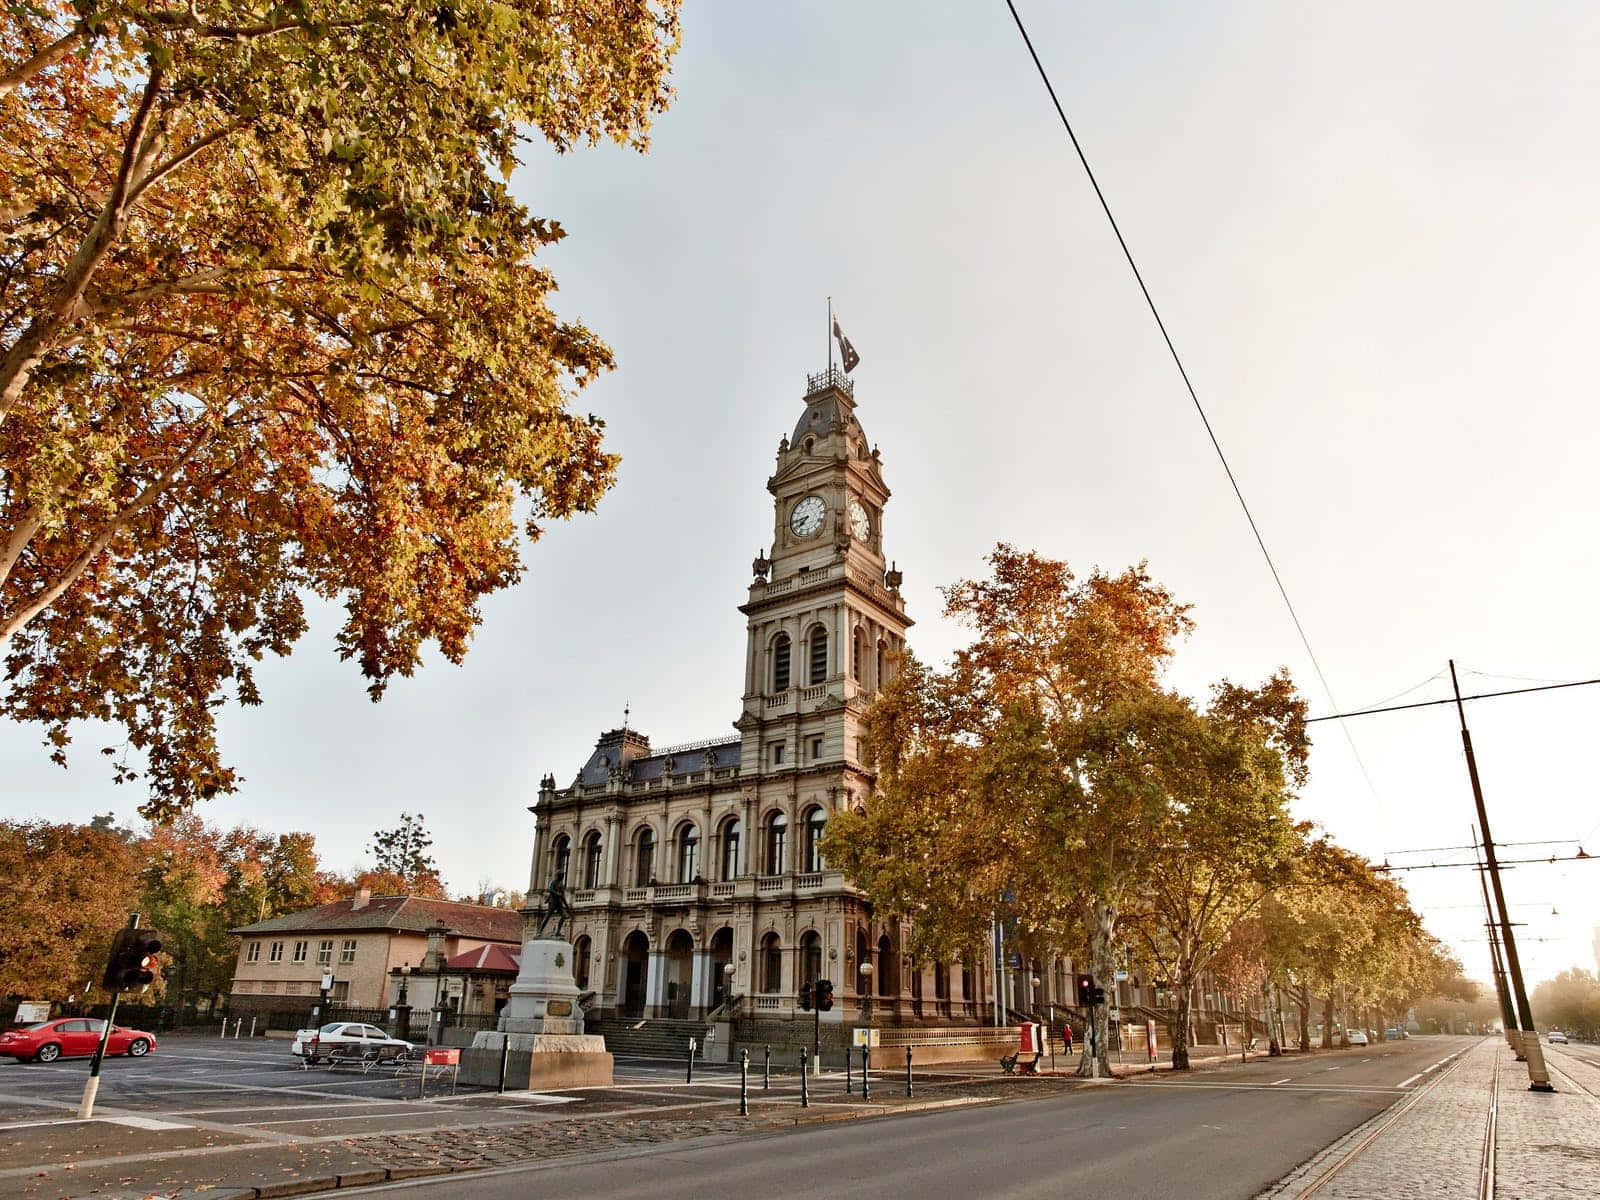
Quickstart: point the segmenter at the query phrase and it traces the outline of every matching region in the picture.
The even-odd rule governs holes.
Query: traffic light
[[[155,957],[163,945],[157,932],[151,929],[122,928],[116,935],[112,944],[102,985],[106,990],[115,992],[146,988],[153,980],[157,964]]]
[[[830,980],[820,979],[815,983],[815,1006],[820,1013],[830,1011],[833,1006],[833,985]]]
[[[809,1011],[812,1007],[812,984],[808,982],[801,984],[799,991],[799,1005],[801,1009]]]
[[[1090,1004],[1095,1005],[1104,1004],[1106,999],[1105,991],[1103,987],[1097,985],[1091,988],[1090,995]]]
[[[1082,1006],[1090,1005],[1097,1002],[1093,999],[1096,988],[1095,982],[1092,976],[1087,974],[1081,974],[1076,977],[1076,990],[1078,1004]]]

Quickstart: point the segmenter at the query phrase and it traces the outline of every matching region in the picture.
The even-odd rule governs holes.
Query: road
[[[1068,1194],[1116,1195],[1120,1200],[1181,1196],[1191,1200],[1246,1200],[1333,1141],[1427,1080],[1427,1071],[1478,1040],[1440,1037],[1381,1044],[1369,1049],[1234,1065],[1186,1077],[1162,1076],[1085,1089],[1049,1099],[822,1125],[774,1135],[735,1137],[586,1162],[565,1162],[453,1177],[446,1182],[387,1185],[372,1192],[405,1191],[409,1200],[470,1196],[477,1200],[524,1200],[530,1190],[554,1185],[546,1171],[558,1171],[560,1192],[616,1200],[703,1200],[707,1197],[821,1191],[830,1196],[907,1195],[922,1200],[1054,1200]]]

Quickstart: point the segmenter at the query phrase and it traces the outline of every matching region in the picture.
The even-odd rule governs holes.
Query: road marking
[[[1285,1083],[1290,1082],[1293,1077],[1284,1077],[1286,1078],[1275,1081],[1268,1086],[1276,1086]]]
[[[1335,1071],[1341,1068],[1338,1066],[1332,1066],[1325,1069],[1328,1071]]]
[[[139,1129],[155,1131],[193,1128],[192,1126],[182,1123],[158,1120],[153,1118],[133,1116],[104,1117],[107,1123]]]

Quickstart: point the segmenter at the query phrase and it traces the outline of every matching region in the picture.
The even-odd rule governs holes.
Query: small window
[[[332,961],[333,947],[333,940],[320,940],[317,958],[318,965],[331,965]]]
[[[761,948],[762,976],[762,992],[775,995],[781,991],[782,960],[781,943],[776,933],[768,933],[763,937]]]
[[[284,947],[284,942],[280,941],[275,941],[271,944],[269,956],[269,962],[276,963],[283,961]]]
[[[811,740],[811,758],[813,761],[820,760],[822,756],[822,748],[823,738],[814,736]]]
[[[247,963],[254,963],[258,962],[260,957],[261,943],[258,941],[253,941],[247,946],[246,957]]]
[[[680,835],[679,848],[679,883],[691,883],[699,873],[699,862],[698,858],[699,842],[698,830],[694,825],[684,827]]]
[[[742,823],[735,817],[724,824],[722,840],[722,865],[721,878],[725,881],[734,880],[739,873],[739,855]]]
[[[788,690],[791,680],[791,645],[788,635],[780,633],[773,645],[773,692],[782,692]]]
[[[770,747],[771,755],[771,761],[774,766],[778,766],[783,764],[785,760],[784,754],[785,748],[784,743],[780,742],[773,742]]]
[[[807,816],[805,830],[805,863],[804,870],[808,873],[816,873],[825,870],[825,862],[820,845],[826,824],[827,814],[822,808],[812,808]]]
[[[295,941],[293,953],[293,962],[298,963],[303,963],[307,961],[309,944],[306,940]]]
[[[342,941],[339,961],[342,964],[349,964],[355,962],[357,942],[353,939],[346,939]]]
[[[767,874],[774,876],[783,874],[785,866],[788,820],[782,812],[773,814],[767,828]]]
[[[594,889],[600,886],[602,862],[602,842],[599,834],[592,832],[586,836],[585,844],[583,887],[587,889]]]
[[[639,831],[636,847],[635,886],[644,887],[649,885],[653,877],[653,863],[654,843],[653,832],[646,826]]]

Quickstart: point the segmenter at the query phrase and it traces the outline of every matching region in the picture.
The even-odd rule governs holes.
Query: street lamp
[[[859,967],[859,974],[862,982],[861,993],[859,997],[862,1018],[870,1029],[872,1008],[872,990],[873,964],[869,961],[863,961]]]
[[[730,961],[722,966],[723,986],[723,995],[722,1002],[726,1004],[732,995],[732,989],[735,971],[735,964]]]

